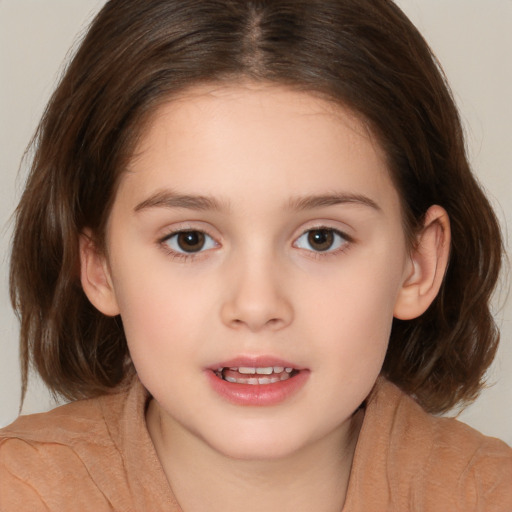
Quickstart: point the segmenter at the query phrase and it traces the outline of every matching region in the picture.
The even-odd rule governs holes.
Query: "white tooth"
[[[257,378],[250,378],[247,380],[247,384],[255,385],[259,383]]]
[[[216,370],[220,373],[224,370],[224,367],[221,367]]]
[[[257,374],[269,375],[272,374],[273,370],[273,368],[271,367],[265,367],[263,368],[257,368],[256,371]]]
[[[275,373],[280,373],[284,371],[284,367],[280,367],[276,366],[277,367],[273,367],[274,374]]]
[[[273,381],[272,380],[271,378],[263,377],[258,379],[257,379],[259,384],[269,384]]]
[[[287,373],[291,373],[293,369],[294,368],[285,368],[285,370]]]
[[[286,380],[290,378],[290,374],[285,372],[280,375],[280,380],[282,381]]]
[[[243,367],[239,367],[238,370],[239,373],[244,374],[254,374],[256,373],[256,369],[255,368]]]
[[[232,383],[236,383],[238,381],[234,378],[229,376],[227,376],[226,375],[225,380]]]

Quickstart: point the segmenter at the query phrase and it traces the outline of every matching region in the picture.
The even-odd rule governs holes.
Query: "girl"
[[[17,212],[11,267],[11,294],[20,318],[25,391],[29,365],[34,365],[52,391],[74,401],[49,413],[20,418],[0,434],[0,510],[167,510],[174,511],[259,510],[300,511],[461,510],[510,511],[512,507],[512,450],[502,442],[486,437],[453,420],[432,416],[474,399],[497,349],[498,335],[487,305],[499,273],[503,244],[494,214],[468,167],[458,116],[445,82],[423,38],[390,0],[151,0],[110,0],[97,16],[48,106],[37,135],[32,170]]]

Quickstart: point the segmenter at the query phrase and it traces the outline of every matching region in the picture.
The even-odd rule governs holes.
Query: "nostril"
[[[237,318],[235,318],[230,321],[232,327],[237,329],[243,327],[247,327],[251,330],[258,330],[262,328],[268,328],[275,329],[285,324],[284,320],[279,318],[272,318],[265,320],[249,319],[245,320]]]
[[[279,329],[289,324],[293,318],[293,309],[290,303],[276,293],[271,295],[270,293],[263,294],[263,292],[259,293],[254,288],[248,291],[246,286],[241,291],[226,299],[221,305],[220,315],[224,324],[234,329],[246,328],[254,332],[264,329]]]

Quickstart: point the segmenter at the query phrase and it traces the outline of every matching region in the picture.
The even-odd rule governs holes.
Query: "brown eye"
[[[219,245],[211,236],[204,232],[197,230],[184,230],[182,231],[176,231],[163,239],[159,242],[169,247],[167,248],[175,255],[193,255],[197,253],[201,253],[219,247]]]
[[[204,248],[205,242],[205,234],[201,232],[197,231],[184,231],[175,235],[177,244],[182,251],[189,253],[197,252]]]
[[[294,242],[294,246],[298,248],[314,252],[332,252],[342,248],[350,242],[349,237],[343,233],[335,229],[324,227],[313,229],[311,229],[305,232]]]
[[[332,230],[324,229],[316,229],[308,232],[308,243],[312,249],[320,252],[325,251],[329,249],[333,246],[334,240],[334,234]]]

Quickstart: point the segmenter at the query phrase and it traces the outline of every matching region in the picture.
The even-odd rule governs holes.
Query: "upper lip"
[[[240,356],[211,365],[208,369],[216,370],[223,368],[238,368],[240,367],[253,368],[282,367],[287,368],[292,368],[296,370],[303,370],[305,368],[284,359],[268,355],[260,355],[258,356]]]

